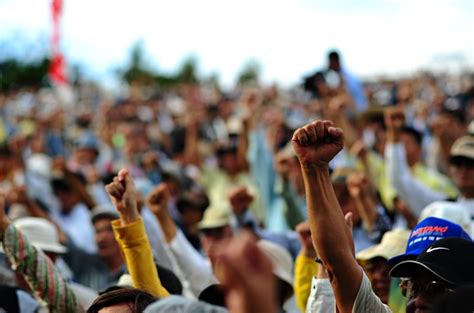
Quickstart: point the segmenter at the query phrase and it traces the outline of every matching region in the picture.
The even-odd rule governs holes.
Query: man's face
[[[95,237],[98,249],[98,255],[102,258],[109,258],[120,257],[120,248],[118,244],[115,239],[111,223],[111,219],[107,218],[102,218],[95,221],[94,225],[95,233]]]
[[[232,230],[230,226],[225,226],[219,228],[203,230],[201,238],[201,243],[203,250],[210,260],[214,269],[217,256],[223,245],[227,244],[232,237]]]
[[[76,194],[71,190],[60,189],[55,191],[55,196],[59,199],[63,213],[67,214],[71,212],[74,207],[77,203],[78,202]]]
[[[384,258],[374,258],[376,259],[369,260],[367,264],[364,269],[367,273],[372,285],[372,288],[377,296],[380,298],[383,303],[387,304],[389,295],[390,283],[390,266]]]
[[[453,180],[455,184],[459,189],[464,196],[469,198],[474,197],[474,161],[467,159],[459,159],[461,160],[451,163],[450,168],[450,173]]]
[[[402,133],[400,137],[401,142],[404,144],[406,152],[406,156],[409,166],[412,166],[419,162],[421,157],[421,147],[417,142],[412,136],[408,134]]]
[[[434,301],[441,296],[445,295],[452,287],[443,282],[437,277],[432,274],[425,273],[421,273],[416,276],[409,279],[407,285],[406,293],[407,301],[407,313],[427,313],[431,311],[431,308]]]

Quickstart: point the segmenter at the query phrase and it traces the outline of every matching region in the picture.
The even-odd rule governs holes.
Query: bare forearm
[[[313,168],[303,168],[303,175],[305,183],[308,213],[313,242],[319,255],[327,269],[329,273],[334,291],[338,308],[342,312],[351,312],[360,284],[362,277],[359,267],[352,253],[352,247],[350,243],[352,241],[352,237],[348,228],[331,184],[329,171],[327,167],[315,167]]]
[[[351,251],[348,242],[350,235],[346,226],[343,215],[332,187],[329,171],[327,167],[313,167],[311,168],[303,168],[303,176],[305,183],[308,214],[313,241],[315,243],[318,254],[323,260],[337,258],[339,257],[335,247],[339,250],[344,251]],[[323,234],[332,234],[332,236],[326,236]]]

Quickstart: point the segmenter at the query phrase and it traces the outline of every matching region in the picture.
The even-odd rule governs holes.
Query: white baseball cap
[[[435,217],[444,219],[457,224],[461,226],[467,233],[470,233],[471,225],[471,219],[469,209],[461,204],[456,202],[444,201],[436,201],[425,207],[421,213],[419,218],[419,222],[423,220],[428,217]]]

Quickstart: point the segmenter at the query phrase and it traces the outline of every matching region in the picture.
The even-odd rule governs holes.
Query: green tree
[[[237,77],[237,82],[241,85],[258,84],[260,76],[261,67],[259,63],[255,60],[248,60],[244,65],[242,69],[239,73]]]

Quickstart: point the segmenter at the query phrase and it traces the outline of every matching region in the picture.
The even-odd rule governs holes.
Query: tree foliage
[[[14,90],[21,87],[27,87],[38,88],[48,83],[47,78],[50,60],[46,58],[43,58],[37,61],[28,62],[24,62],[12,57],[4,60],[0,61],[0,90],[4,92]]]

